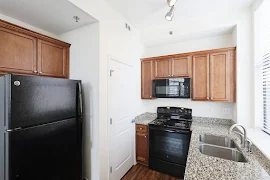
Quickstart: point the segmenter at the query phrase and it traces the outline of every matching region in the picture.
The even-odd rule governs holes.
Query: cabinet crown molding
[[[203,54],[214,53],[223,51],[236,50],[236,47],[230,47],[226,48],[222,48],[216,49],[206,50],[200,51],[190,52],[178,54],[167,55],[154,57],[142,58],[141,61],[154,60],[161,59],[176,58],[186,56],[190,56],[194,55]]]

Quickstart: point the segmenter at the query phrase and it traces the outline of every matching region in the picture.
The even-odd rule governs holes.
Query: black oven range
[[[192,109],[177,107],[157,107],[157,118],[149,124],[149,167],[150,169],[165,173],[180,178],[184,178],[185,169],[191,135],[191,129],[190,129],[192,121]]]

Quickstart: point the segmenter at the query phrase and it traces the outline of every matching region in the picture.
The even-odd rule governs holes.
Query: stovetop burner
[[[158,115],[157,119],[148,124],[150,125],[148,126],[153,126],[161,128],[169,128],[185,130],[190,130],[191,125],[192,121],[191,119],[192,117],[192,111],[191,109],[171,107],[159,107],[158,110]]]

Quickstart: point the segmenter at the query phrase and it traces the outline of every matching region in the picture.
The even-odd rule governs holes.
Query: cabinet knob
[[[149,97],[152,98],[152,96]]]
[[[39,72],[35,70],[36,71],[32,71],[37,74]]]
[[[145,138],[147,137],[145,136],[144,136]]]
[[[173,77],[175,75],[170,75]]]
[[[42,74],[44,72],[39,72],[39,74]]]
[[[170,77],[172,75],[167,75]]]
[[[207,100],[209,100],[209,97],[207,97]]]
[[[142,128],[139,129],[142,130]]]

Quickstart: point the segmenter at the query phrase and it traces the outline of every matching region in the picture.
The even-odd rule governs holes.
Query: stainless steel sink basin
[[[200,146],[199,148],[201,153],[205,154],[206,155],[220,158],[230,160],[237,162],[247,162],[246,158],[245,158],[241,152],[234,148],[235,149],[224,147],[216,146],[208,144],[200,144]]]
[[[227,147],[232,148],[237,148],[237,147],[235,143],[232,139],[226,137],[222,137],[213,135],[203,134],[204,135],[200,135],[200,142],[208,144],[211,144],[219,146]]]

